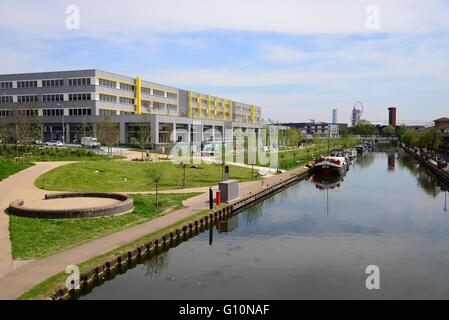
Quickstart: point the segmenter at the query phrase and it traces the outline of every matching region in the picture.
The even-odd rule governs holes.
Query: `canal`
[[[343,299],[449,299],[449,215],[445,208],[446,193],[437,181],[408,156],[390,146],[358,158],[342,181],[326,186],[311,180],[303,181],[210,230],[206,231],[168,251],[147,259],[133,268],[83,295],[81,299]],[[380,290],[367,290],[365,268],[370,265],[377,265],[380,271]]]

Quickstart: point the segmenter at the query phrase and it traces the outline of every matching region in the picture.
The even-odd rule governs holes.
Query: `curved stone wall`
[[[24,201],[20,199],[10,203],[8,211],[11,214],[19,216],[46,219],[65,219],[80,218],[97,217],[113,215],[124,213],[132,210],[134,206],[133,199],[124,194],[112,193],[59,193],[57,194],[49,194],[45,196],[45,200],[73,198],[108,198],[120,201],[117,203],[105,206],[92,207],[75,209],[47,209],[28,208],[24,206]]]

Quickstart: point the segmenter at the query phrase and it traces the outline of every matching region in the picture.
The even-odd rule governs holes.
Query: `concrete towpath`
[[[37,200],[43,198],[44,195],[50,193],[47,191],[41,190],[34,185],[34,180],[42,174],[53,169],[72,162],[38,162],[35,165],[9,177],[0,182],[0,275],[13,267],[13,262],[11,252],[11,246],[9,230],[9,218],[5,211],[9,206],[9,203],[17,199]]]
[[[33,167],[11,177],[0,183],[0,193],[7,192],[6,196],[2,197],[0,204],[2,209],[1,216],[1,249],[0,256],[2,260],[2,272],[0,272],[0,299],[16,299],[22,294],[53,275],[65,270],[68,265],[75,265],[115,249],[140,238],[150,233],[160,230],[197,213],[208,209],[208,194],[204,192],[210,188],[200,188],[167,190],[163,193],[176,193],[203,192],[202,194],[183,201],[184,208],[180,209],[147,222],[94,240],[51,256],[29,262],[12,268],[11,248],[8,227],[8,217],[3,211],[12,199],[20,198],[33,199],[41,197],[48,192],[35,187],[33,182],[40,174],[69,162],[53,163],[38,163]],[[239,196],[242,197],[261,190],[264,186],[273,184],[300,172],[293,170],[279,175],[270,177],[263,180],[240,183]]]

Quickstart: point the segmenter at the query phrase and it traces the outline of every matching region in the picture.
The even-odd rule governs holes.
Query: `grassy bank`
[[[151,195],[134,195],[135,208],[133,212],[124,215],[98,218],[70,219],[38,219],[14,216],[10,216],[10,227],[13,255],[13,259],[32,259],[47,256],[63,250],[130,227],[150,220],[160,216],[165,209],[172,207],[178,207],[182,205],[182,201],[198,194],[168,194],[160,195],[160,208],[155,208],[155,197]]]
[[[108,157],[104,155],[98,155],[93,150],[81,148],[69,148],[47,147],[31,145],[29,146],[20,145],[17,147],[14,145],[8,145],[2,144],[0,147],[0,156],[11,158],[15,157],[18,155],[29,161],[39,162],[54,161],[96,161],[103,160],[120,159],[125,158],[120,156]]]
[[[32,166],[34,164],[24,161],[26,162],[19,161],[16,163],[17,162],[13,159],[9,158],[4,158],[0,157],[0,181],[14,174]]]
[[[308,144],[307,143],[303,149],[297,149],[286,151],[282,151],[278,153],[279,168],[288,170],[300,166],[304,165],[311,161],[315,160],[317,156],[322,155],[328,154],[330,150],[337,148],[349,149],[354,147],[360,143],[360,140],[354,137],[349,137],[345,138],[325,140],[317,140],[312,143]]]
[[[112,259],[121,254],[123,254],[130,250],[134,250],[138,246],[153,240],[173,230],[199,218],[203,217],[218,209],[203,211],[182,220],[165,228],[145,236],[116,249],[81,263],[77,265],[80,269],[81,274],[89,271],[98,265]],[[52,295],[58,287],[65,283],[65,279],[67,278],[67,274],[63,271],[53,276],[39,284],[29,291],[23,294],[19,298],[19,300],[40,299],[45,299]]]
[[[155,186],[148,174],[148,168],[152,167],[163,172],[163,176],[159,186],[160,190],[174,189],[183,187],[184,168],[169,162],[142,163],[138,162],[110,161],[97,161],[95,162],[84,162],[76,163],[60,167],[48,172],[37,179],[35,183],[39,188],[50,190],[73,191],[132,192],[149,191],[155,189]],[[200,187],[213,185],[222,180],[222,169],[221,165],[209,164],[201,164],[199,169],[192,168],[187,165],[186,172],[186,180],[185,187]],[[230,177],[242,181],[246,181],[251,180],[251,169],[232,166],[230,170]]]

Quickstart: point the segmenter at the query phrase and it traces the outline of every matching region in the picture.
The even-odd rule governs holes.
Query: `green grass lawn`
[[[0,181],[18,172],[27,168],[31,167],[33,164],[28,162],[22,162],[20,161],[16,164],[15,160],[10,158],[4,158],[0,157]]]
[[[154,167],[164,172],[162,180],[159,186],[161,190],[174,189],[183,187],[183,168],[170,162],[161,162],[147,163],[123,161],[96,161],[94,162],[82,162],[71,164],[54,169],[39,177],[35,182],[36,186],[44,189],[51,190],[85,192],[90,191],[113,192],[134,192],[154,190],[155,186],[147,173],[148,167]],[[222,166],[214,164],[200,164],[201,169],[194,169],[187,165],[186,174],[186,183],[185,187],[199,187],[213,185],[222,180]],[[251,169],[233,166],[230,167],[230,177],[242,181],[246,181],[251,180]]]
[[[108,217],[75,219],[40,219],[21,217],[10,215],[10,227],[13,255],[13,259],[30,259],[47,256],[92,240],[127,228],[134,225],[148,221],[157,217],[167,208],[181,206],[182,201],[198,194],[188,193],[186,194],[166,194],[160,195],[160,208],[155,208],[155,196],[149,195],[135,195],[134,200],[135,208],[133,212],[124,215]]]
[[[27,146],[21,145],[17,147],[14,145],[10,145],[0,144],[0,156],[12,158],[17,157],[17,153],[21,158],[23,154],[27,154],[23,157],[29,161],[37,162],[40,161],[44,162],[49,161],[89,161],[108,160],[123,159],[124,157],[119,156],[109,157],[105,155],[99,155],[94,152],[94,150],[82,148],[69,148],[47,147],[32,145]]]
[[[314,141],[314,142],[310,144],[306,144],[304,149],[298,149],[278,152],[279,168],[288,170],[299,166],[307,164],[307,162],[315,160],[317,156],[321,155],[325,155],[329,154],[329,150],[337,148],[349,149],[354,147],[360,143],[359,140],[353,137],[346,137],[348,138],[332,139],[328,141],[326,139]]]

